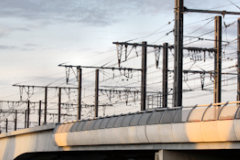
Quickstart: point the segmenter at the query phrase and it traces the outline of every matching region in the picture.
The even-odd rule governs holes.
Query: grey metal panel
[[[174,123],[178,123],[182,122],[182,109],[177,109],[173,118],[174,118],[174,122],[173,120]]]
[[[239,106],[236,112],[235,118],[238,119],[240,119],[240,108]]]
[[[87,121],[81,121],[77,128],[77,131],[82,131]]]
[[[97,122],[96,118],[95,121],[94,119],[92,123],[89,127],[89,130],[94,130],[94,128]]]
[[[124,116],[119,116],[115,122],[114,127],[121,127],[121,124],[124,118]]]
[[[188,120],[189,115],[191,112],[192,108],[183,108],[181,112],[182,112],[182,120],[181,121],[183,122],[187,122]]]
[[[132,119],[130,123],[130,126],[137,126],[139,122],[142,115],[143,114],[135,114]]]
[[[190,122],[198,122],[202,121],[203,117],[204,114],[209,106],[212,106],[210,105],[208,106],[198,107],[194,107],[189,114],[189,116],[187,121]]]
[[[150,115],[151,117],[152,112],[148,113],[146,113],[142,114],[142,115],[139,121],[138,125],[146,125],[148,122]]]
[[[106,128],[107,124],[110,119],[111,118],[104,118],[101,124],[100,125],[100,129],[102,129]]]
[[[102,119],[97,119],[93,129],[99,129],[102,121],[104,120]]]
[[[218,120],[230,120],[234,119],[236,114],[239,107],[236,105],[228,105],[230,106],[225,105],[223,107],[222,105],[221,111],[220,109]]]
[[[80,122],[75,122],[77,123],[74,123],[70,130],[70,132],[76,132],[77,128],[77,126],[78,126]]]
[[[176,113],[176,110],[165,110],[165,111],[160,121],[160,123],[173,123],[174,121],[174,117]]]
[[[131,121],[133,117],[133,115],[126,115],[128,116],[124,116],[124,118],[122,122],[121,127],[125,127],[129,126]]]
[[[62,133],[59,131],[59,128],[61,125],[62,124],[57,124],[53,131],[54,134],[58,133]]]
[[[217,117],[215,117],[215,108],[217,107],[210,105],[205,109],[205,111],[203,113],[201,121],[210,121],[217,120]]]
[[[159,124],[161,119],[164,112],[165,111],[153,111],[153,113],[150,118],[148,122],[148,124]]]
[[[91,130],[94,123],[94,120],[90,120],[86,122],[82,130],[84,131],[89,130]]]
[[[111,117],[109,120],[108,124],[107,124],[106,128],[113,128],[114,125],[116,120],[117,120],[118,117]]]

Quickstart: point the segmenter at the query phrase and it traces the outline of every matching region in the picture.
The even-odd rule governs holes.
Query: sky
[[[0,99],[16,99],[18,94],[18,89],[10,86],[15,83],[26,84],[48,84],[64,76],[64,70],[56,65],[61,63],[83,65],[103,65],[116,63],[117,59],[115,47],[111,42],[132,40],[135,42],[147,41],[150,43],[161,44],[165,42],[173,44],[173,37],[172,33],[174,16],[173,12],[174,4],[174,0],[87,0],[22,0],[0,0],[0,74]],[[185,0],[185,7],[189,8],[206,9],[213,9],[239,11],[240,2],[237,0]],[[184,35],[194,35],[196,29],[201,29],[198,35],[212,29],[214,24],[207,21],[215,16],[213,15],[186,13],[184,22],[187,26],[184,29]],[[235,38],[236,34],[236,23],[231,29],[225,31],[225,39],[231,40]],[[229,16],[225,15],[224,21],[227,25],[237,20],[238,16]],[[211,42],[202,42],[195,45],[199,46],[204,45],[211,46]],[[230,65],[236,62],[228,62]],[[206,23],[206,26],[201,26]]]

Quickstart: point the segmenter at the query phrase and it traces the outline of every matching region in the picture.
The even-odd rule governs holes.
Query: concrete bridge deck
[[[236,154],[235,151],[240,149],[240,120],[239,107],[236,105],[229,104],[221,107],[217,106],[203,106],[186,108],[160,109],[152,111],[141,112],[133,114],[114,116],[89,120],[85,120],[60,124],[50,124],[38,127],[20,130],[5,134],[0,134],[0,160],[15,160],[34,159],[38,159],[38,157],[44,157],[41,159],[62,159],[55,156],[63,157],[69,154],[87,156],[86,154],[92,155],[96,154],[104,156],[122,155],[123,151],[127,155],[139,155],[140,160],[145,154],[148,159],[154,155],[165,155],[165,156],[179,154],[183,154],[187,152],[192,153],[196,151],[207,153],[206,155],[215,150],[224,150]],[[164,160],[164,156],[160,157]],[[174,154],[170,153],[171,150]]]

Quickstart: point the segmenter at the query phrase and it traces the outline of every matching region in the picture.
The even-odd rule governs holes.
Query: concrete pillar
[[[155,153],[155,160],[224,160],[228,159],[229,160],[231,159],[230,152],[228,153],[227,151],[224,155],[221,150],[196,150],[188,151],[190,150],[174,151],[165,150],[161,150]]]

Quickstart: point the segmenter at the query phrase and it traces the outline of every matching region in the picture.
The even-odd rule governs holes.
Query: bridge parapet
[[[182,107],[175,108],[161,109],[124,115],[114,116],[89,120],[85,120],[63,124],[58,127],[55,132],[55,140],[58,146],[92,145],[121,144],[158,143],[187,143],[210,142],[219,142],[240,141],[240,131],[239,109],[238,102],[230,102],[232,103],[220,104],[206,105],[182,108]]]
[[[142,112],[132,113],[124,115],[117,115],[106,117],[101,117],[94,119],[90,119],[73,122],[65,123],[60,126],[57,130],[58,133],[63,132],[70,131],[68,132],[83,131],[112,128],[124,127],[133,126],[150,125],[157,124],[180,123],[193,122],[210,121],[221,120],[227,120],[240,119],[240,111],[238,105],[240,102],[228,102],[226,103],[221,103],[206,105],[202,105],[190,107],[163,108],[159,108],[154,110]]]
[[[55,124],[20,130],[0,135],[0,160],[11,160],[20,155],[25,153],[40,152],[46,152],[86,150],[100,150],[104,149],[113,150],[113,146],[118,150],[123,148],[132,149],[164,149],[179,150],[185,148],[193,150],[198,149],[240,149],[240,116],[238,103],[232,103],[208,105],[181,108],[159,109],[131,114],[114,116],[95,119],[84,120],[55,125]]]

